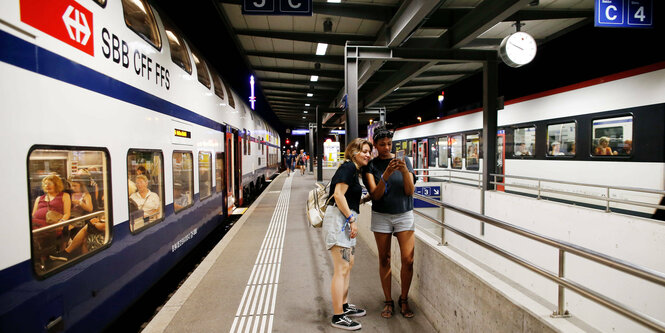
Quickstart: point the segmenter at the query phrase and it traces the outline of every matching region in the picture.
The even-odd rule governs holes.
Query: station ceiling
[[[243,15],[241,11],[243,0],[213,0],[219,18],[230,32],[239,51],[252,72],[273,112],[286,127],[307,127],[308,123],[315,121],[315,108],[334,109],[340,106],[344,93],[344,46],[347,41],[358,42],[362,45],[386,46],[401,51],[400,56],[418,58],[418,51],[441,51],[446,57],[436,61],[397,62],[372,60],[360,63],[359,86],[359,125],[365,125],[370,118],[377,118],[376,113],[363,111],[385,108],[389,115],[411,103],[454,84],[467,77],[482,71],[483,64],[472,54],[476,51],[481,58],[491,51],[496,52],[503,38],[516,31],[516,22],[520,22],[520,30],[530,33],[540,45],[593,22],[593,0],[407,0],[358,0],[335,3],[314,0],[312,16],[281,16]],[[330,118],[328,125],[338,124],[344,121],[343,115]],[[316,55],[320,43],[328,44],[324,55]]]

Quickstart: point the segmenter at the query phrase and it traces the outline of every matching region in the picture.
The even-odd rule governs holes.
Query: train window
[[[34,270],[37,276],[43,276],[77,260],[77,259],[100,250],[110,242],[110,228],[112,224],[110,212],[110,180],[108,151],[91,148],[33,148],[28,154],[28,179],[32,259]]]
[[[535,147],[535,138],[536,130],[535,125],[531,127],[527,127],[514,129],[513,134],[514,146],[514,150],[513,152],[514,156],[533,156]]]
[[[438,162],[438,166],[443,168],[447,168],[448,166],[448,157],[449,153],[448,142],[448,138],[449,137],[445,136],[443,137],[439,137],[438,140],[438,148],[439,152],[438,155],[439,157]]]
[[[455,169],[462,169],[463,147],[462,135],[454,135],[450,137],[449,145],[451,156],[451,167]]]
[[[230,88],[228,84],[225,81],[225,86],[228,97],[228,103],[231,107],[235,109],[235,104],[233,96]],[[252,114],[252,118],[253,120],[253,116]]]
[[[105,0],[94,0],[94,2],[95,2],[99,5],[104,8],[106,6],[106,2],[108,1]]]
[[[224,187],[223,179],[224,175],[223,153],[216,153],[216,162],[215,166],[216,176],[216,193],[219,193],[223,191]]]
[[[156,49],[161,50],[161,39],[156,21],[150,6],[146,0],[122,0],[123,9],[125,22],[128,27],[156,48]]]
[[[197,73],[198,81],[202,84],[209,89],[211,88],[211,84],[206,63],[194,52],[192,52],[192,54],[195,64],[197,71]]]
[[[553,124],[547,126],[547,156],[575,156],[576,122],[570,122],[569,123]]]
[[[480,140],[480,134],[466,134],[466,170],[479,170],[479,162]]]
[[[220,78],[216,71],[212,71],[212,75],[214,86],[214,90],[216,95],[222,99],[224,99],[224,90],[221,79]]]
[[[161,151],[147,150],[135,150],[133,149],[128,152],[127,159],[129,214],[129,227],[131,232],[135,232],[162,220],[164,216],[163,212],[164,198],[163,156]]]
[[[436,138],[428,138],[429,146],[430,144],[429,158],[429,162],[428,166],[431,167],[436,167],[436,160],[438,157],[437,142]]]
[[[593,120],[592,136],[592,154],[597,156],[604,155],[615,155],[628,156],[632,155],[633,116],[623,116],[621,117],[598,119]]]
[[[191,64],[189,53],[186,46],[184,41],[170,24],[166,21],[164,21],[164,25],[166,34],[169,44],[171,56],[172,61],[177,65],[190,74],[192,73],[192,69]]]
[[[193,157],[191,152],[185,151],[173,151],[173,185],[174,211],[177,212],[189,207],[193,204],[193,195],[194,191],[193,184]]]
[[[212,192],[212,154],[209,152],[199,152],[198,158],[199,180],[199,194],[200,200],[204,199],[211,196]]]

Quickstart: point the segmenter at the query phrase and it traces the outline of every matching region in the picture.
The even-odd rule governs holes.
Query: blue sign
[[[594,19],[596,27],[612,27],[635,28],[652,28],[654,23],[653,20],[653,0],[596,0],[595,7]]]
[[[281,15],[304,16],[312,16],[312,0],[243,0],[242,9],[242,15]]]

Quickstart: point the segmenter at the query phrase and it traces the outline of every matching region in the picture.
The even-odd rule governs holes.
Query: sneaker
[[[344,315],[351,317],[361,317],[366,315],[366,311],[364,309],[358,308],[353,304],[347,304],[349,305],[344,307]]]
[[[335,319],[336,316],[333,316],[331,324],[333,327],[351,331],[354,330],[358,330],[362,328],[361,324],[352,320],[348,317],[345,315],[340,315],[336,321]]]

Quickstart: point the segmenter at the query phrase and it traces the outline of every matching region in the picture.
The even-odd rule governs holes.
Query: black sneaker
[[[344,307],[344,315],[351,317],[361,317],[366,315],[366,311],[364,309],[358,308],[353,304],[348,304],[348,305]]]
[[[340,315],[337,320],[334,318],[338,316],[333,316],[333,318],[331,324],[333,327],[351,331],[354,330],[358,330],[362,328],[361,324],[352,320],[348,317],[345,315]]]

